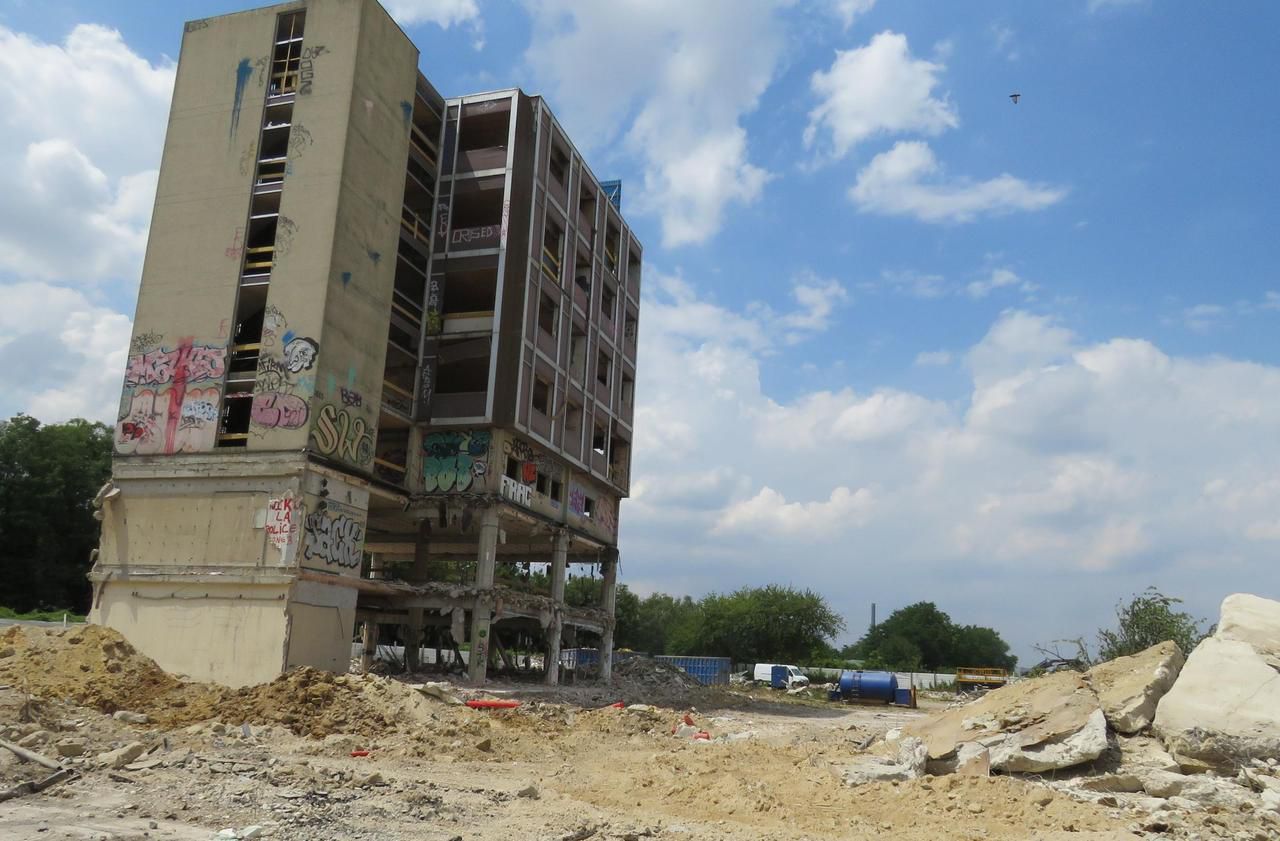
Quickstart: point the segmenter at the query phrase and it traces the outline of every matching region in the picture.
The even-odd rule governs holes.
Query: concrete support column
[[[600,607],[607,613],[608,618],[602,634],[600,657],[600,673],[602,682],[611,683],[613,654],[618,557],[617,549],[605,551],[601,561],[602,581]]]
[[[479,542],[474,586],[482,591],[477,597],[473,608],[469,660],[469,679],[475,683],[483,683],[486,677],[488,660],[490,652],[491,591],[494,581],[499,525],[498,511],[496,507],[489,507],[482,510],[479,523]]]
[[[407,671],[412,672],[418,671],[420,667],[420,649],[424,619],[422,608],[409,608],[408,613],[408,622],[405,628],[404,636],[405,642],[405,662]]]
[[[408,577],[409,583],[416,584],[426,583],[429,579],[430,544],[431,528],[430,522],[424,517],[418,524],[417,538],[415,542],[413,563]]]
[[[377,622],[367,619],[363,624],[362,631],[362,643],[361,672],[369,673],[373,663],[379,637],[379,626]]]
[[[554,533],[550,575],[551,597],[553,602],[551,622],[548,628],[548,648],[544,679],[547,685],[555,685],[559,683],[561,640],[562,642],[563,615],[567,554],[570,540],[568,532],[564,530],[559,530]]]

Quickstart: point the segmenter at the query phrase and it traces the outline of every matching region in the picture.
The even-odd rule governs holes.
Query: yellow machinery
[[[956,669],[955,684],[957,693],[974,690],[979,688],[986,689],[998,688],[1007,684],[1009,676],[1007,670],[1002,668],[976,667],[964,667]]]

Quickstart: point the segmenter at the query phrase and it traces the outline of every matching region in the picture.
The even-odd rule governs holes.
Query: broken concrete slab
[[[1135,771],[1142,768],[1175,772],[1181,772],[1180,765],[1156,737],[1143,735],[1127,736],[1120,735],[1116,740],[1120,753],[1122,770]]]
[[[134,724],[147,724],[150,720],[146,714],[124,710],[118,710],[111,715],[116,720]]]
[[[1237,593],[1224,599],[1218,632],[1195,647],[1173,687],[1159,702],[1153,727],[1169,751],[1187,768],[1201,764],[1224,769],[1246,764],[1252,757],[1280,756],[1280,624],[1280,602]]]
[[[118,770],[137,759],[145,750],[145,746],[139,742],[133,742],[115,750],[99,754],[98,761],[110,769]]]
[[[990,751],[985,747],[973,742],[963,744],[958,748],[956,765],[954,773],[960,776],[990,777],[991,760]]]
[[[928,748],[919,738],[907,737],[899,740],[891,746],[897,752],[891,757],[867,754],[846,768],[840,776],[846,784],[854,786],[877,781],[902,781],[919,778],[924,775],[928,758]]]
[[[1085,676],[1097,695],[1101,706],[1111,727],[1119,733],[1134,734],[1147,728],[1154,718],[1157,704],[1173,685],[1185,661],[1183,654],[1174,641],[1166,641],[1133,655],[1118,658],[1095,666]]]
[[[53,746],[60,757],[75,757],[84,754],[87,749],[87,743],[84,739],[72,737],[68,737],[60,740]]]
[[[959,747],[967,743],[977,743],[989,749],[991,770],[1011,772],[1037,772],[1066,768],[1094,760],[1107,748],[1106,721],[1096,696],[1079,673],[1057,672],[1043,677],[1021,681],[991,692],[975,702],[905,726],[902,734],[919,738],[927,745],[929,759],[954,766]]]

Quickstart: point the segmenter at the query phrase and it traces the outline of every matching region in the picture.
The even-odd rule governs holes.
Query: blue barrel
[[[856,700],[875,700],[890,703],[894,703],[897,690],[896,675],[888,672],[871,672],[843,671],[840,676],[837,691],[841,699]]]

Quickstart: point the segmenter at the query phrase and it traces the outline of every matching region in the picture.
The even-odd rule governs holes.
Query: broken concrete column
[[[1086,678],[1097,695],[1108,722],[1119,733],[1134,734],[1148,727],[1154,718],[1158,702],[1172,687],[1184,663],[1184,655],[1174,641],[1166,641],[1133,655],[1122,657],[1097,665],[1086,674]]]
[[[408,623],[404,626],[405,654],[405,660],[406,670],[410,672],[418,671],[420,667],[420,650],[422,634],[424,612],[422,608],[408,608]]]
[[[551,620],[547,628],[548,642],[545,669],[545,684],[556,685],[559,681],[559,668],[563,623],[563,614],[567,555],[570,539],[567,531],[562,529],[556,531],[553,538],[552,557],[550,573],[551,598],[553,603]]]
[[[475,587],[482,592],[477,596],[473,607],[469,659],[469,679],[475,683],[483,683],[486,678],[490,650],[491,592],[494,581],[499,525],[498,509],[493,506],[482,510],[479,523],[479,540],[475,581]]]
[[[601,564],[602,577],[601,606],[608,616],[602,635],[600,654],[600,676],[602,681],[607,684],[611,682],[612,672],[617,580],[618,554],[616,549],[607,550]]]
[[[1153,728],[1176,759],[1186,767],[1207,766],[1228,769],[1247,763],[1253,757],[1280,756],[1280,629],[1280,602],[1241,593],[1225,598],[1216,634],[1200,643],[1190,655],[1172,689],[1159,701]]]
[[[361,672],[368,673],[371,669],[375,658],[379,637],[379,627],[378,622],[366,619],[363,624],[362,631],[362,643]]]

